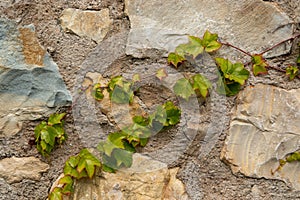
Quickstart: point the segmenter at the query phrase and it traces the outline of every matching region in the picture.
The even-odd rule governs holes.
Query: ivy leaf
[[[189,98],[192,94],[194,94],[193,88],[192,87],[189,81],[185,78],[182,78],[178,80],[174,86],[173,89],[176,95],[181,97],[185,99],[187,102]]]
[[[142,116],[135,116],[131,119],[133,119],[133,122],[142,126],[146,126],[149,125],[149,118],[146,118]]]
[[[253,74],[256,76],[260,74],[267,74],[267,70],[266,68],[268,65],[264,59],[263,59],[262,55],[257,54],[252,56],[253,70]]]
[[[241,85],[239,83],[235,82],[227,82],[224,77],[221,77],[220,75],[217,85],[217,92],[221,94],[223,94],[229,96],[233,96],[237,94],[240,90]]]
[[[93,85],[91,92],[91,94],[94,99],[99,101],[103,99],[104,97],[104,93],[103,95],[100,83],[97,83]]]
[[[199,91],[201,95],[201,96],[205,98],[206,97],[208,93],[208,89],[212,86],[209,80],[200,74],[197,74],[192,77],[193,85],[192,85],[194,90],[199,90]]]
[[[64,171],[64,175],[68,175],[72,177],[74,177],[78,179],[79,177],[79,172],[74,168],[67,162],[66,161],[64,168],[63,173]]]
[[[163,68],[159,69],[156,73],[156,77],[161,80],[162,80],[166,77],[168,76],[168,75],[165,69]]]
[[[70,176],[66,175],[68,176],[64,176],[59,180],[59,184],[73,184],[74,181],[73,180],[71,177],[72,176]]]
[[[34,131],[36,140],[36,143],[40,138],[41,132],[47,125],[48,124],[44,121],[41,122],[41,123],[36,126]]]
[[[292,80],[298,75],[299,71],[298,67],[292,66],[290,66],[286,68],[286,75],[288,75],[290,80]]]
[[[201,43],[202,42],[200,38],[193,36],[189,36],[188,39],[189,39],[189,43],[185,44],[182,44],[176,47],[175,52],[176,53],[180,56],[184,58],[185,58],[186,55],[194,56],[192,57],[195,58],[200,54],[203,52],[204,48]]]
[[[41,132],[41,139],[53,147],[55,143],[56,131],[53,127],[49,126],[47,126],[45,130],[44,128]]]
[[[166,122],[167,115],[166,110],[162,107],[164,106],[159,105],[158,107],[157,105],[155,112],[152,113],[149,117],[149,122],[151,125],[152,127],[155,122],[158,122],[162,125],[159,127],[157,127],[161,129]]]
[[[116,146],[109,141],[103,141],[98,143],[100,144],[97,146],[97,149],[101,152],[105,153],[106,155],[111,156],[111,154],[114,148],[115,150]]]
[[[80,173],[85,169],[87,173],[89,178],[92,178],[95,172],[95,166],[96,166],[100,167],[101,165],[100,161],[90,153],[87,149],[82,149],[79,154],[80,158],[77,169],[78,172]]]
[[[73,156],[69,157],[69,159],[67,161],[72,168],[76,168],[79,162],[79,157],[77,156]]]
[[[201,42],[202,46],[203,46],[205,51],[208,52],[212,52],[218,50],[222,45],[221,43],[216,40],[218,40],[218,36],[217,34],[213,34],[211,33],[207,30],[204,34],[203,39]]]
[[[295,152],[293,153],[286,158],[286,160],[287,162],[300,161],[300,152]]]
[[[169,101],[167,101],[163,106],[163,107],[166,111],[167,117],[166,123],[164,123],[164,126],[176,125],[178,122],[179,124],[181,113],[180,109],[173,104],[173,102]]]
[[[115,133],[110,133],[108,136],[107,140],[112,143],[115,147],[115,148],[119,148],[124,149],[125,147],[124,148],[124,143],[123,141],[126,137],[127,135],[123,133],[125,132],[113,132]]]
[[[120,167],[123,163],[125,167],[129,168],[132,164],[132,157],[133,153],[125,150],[119,149],[115,149],[113,153],[113,157],[115,158],[117,162],[117,166]]]
[[[173,52],[168,55],[168,59],[167,59],[169,64],[171,64],[176,67],[177,67],[179,63],[181,63],[186,60],[184,57],[176,53]]]
[[[55,187],[53,191],[49,194],[48,198],[50,199],[48,200],[63,200],[63,198],[62,189],[57,187]]]
[[[113,173],[115,173],[115,169],[112,168],[104,164],[102,164],[102,170],[106,172]]]
[[[110,96],[111,101],[115,103],[121,104],[126,103],[132,103],[134,94],[133,93],[132,87],[132,83],[124,80],[122,76],[119,76],[112,78],[108,84],[108,89]]]
[[[249,76],[249,71],[245,69],[243,64],[241,63],[237,63],[233,64],[227,59],[221,58],[217,58],[215,59],[217,64],[220,68],[223,73],[223,75],[225,78],[238,83],[241,85],[243,85],[248,78]]]
[[[59,113],[53,113],[55,114],[51,114],[49,117],[48,121],[48,125],[53,126],[51,125],[63,123],[61,121],[66,114],[67,113],[63,113],[57,114]]]
[[[122,86],[123,84],[123,77],[121,76],[118,76],[111,78],[110,82],[108,84],[108,88],[111,92],[115,87],[117,85]]]

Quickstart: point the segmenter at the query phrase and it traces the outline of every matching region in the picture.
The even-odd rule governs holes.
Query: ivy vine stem
[[[250,56],[248,57],[252,57],[252,55],[248,52],[245,51],[240,48],[233,45],[227,42],[221,42],[222,45],[228,46],[233,48],[243,53],[244,54]]]
[[[260,53],[260,55],[262,55],[277,47],[286,42],[291,41],[299,37],[300,37],[300,33],[295,35],[294,36],[280,42],[276,44],[271,47],[267,48],[267,49]]]

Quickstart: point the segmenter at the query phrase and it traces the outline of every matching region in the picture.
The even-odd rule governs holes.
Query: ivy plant
[[[55,113],[50,115],[47,122],[43,121],[35,127],[34,133],[37,150],[44,156],[48,156],[54,148],[57,145],[61,145],[67,138],[67,133],[66,135],[63,125],[64,127],[64,122],[62,119],[65,117],[66,113],[63,113],[59,114]]]
[[[54,188],[52,192],[48,195],[49,200],[62,200],[64,195],[70,195],[73,191],[74,181],[83,178],[91,178],[95,175],[96,168],[102,167],[100,162],[94,155],[90,153],[88,149],[82,149],[78,155],[74,156],[72,156],[66,161],[63,172],[64,172],[64,176],[57,182],[62,186]]]

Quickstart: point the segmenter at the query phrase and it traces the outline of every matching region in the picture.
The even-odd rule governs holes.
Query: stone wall
[[[64,163],[70,155],[75,155],[83,147],[94,149],[100,140],[105,139],[108,133],[116,130],[120,124],[117,119],[124,112],[120,108],[112,107],[103,101],[101,105],[95,103],[87,93],[79,92],[83,87],[98,81],[99,77],[106,78],[117,75],[131,78],[134,74],[139,73],[142,81],[136,101],[138,106],[147,111],[167,99],[173,100],[181,107],[183,115],[181,122],[178,126],[153,137],[147,146],[136,154],[132,168],[121,170],[115,174],[101,173],[91,180],[77,181],[74,194],[69,199],[235,199],[300,199],[299,163],[287,163],[280,172],[272,173],[278,166],[278,161],[299,148],[299,80],[289,81],[287,77],[279,72],[271,70],[265,76],[251,77],[237,97],[226,97],[213,92],[205,102],[194,97],[189,103],[176,97],[172,89],[175,80],[184,76],[184,69],[175,70],[168,66],[165,56],[178,45],[187,41],[187,35],[202,36],[206,29],[219,34],[221,41],[231,43],[253,54],[261,51],[300,32],[300,5],[298,0],[270,1],[254,0],[226,1],[184,0],[151,1],[133,0],[105,0],[101,1],[91,0],[72,1],[58,0],[5,0],[0,2],[0,185],[0,199],[46,199],[48,193],[62,172]],[[57,149],[47,158],[43,158],[37,151],[32,143],[34,126],[51,114],[58,111],[67,111],[66,128],[69,138],[66,143]],[[298,39],[279,46],[266,55],[269,64],[283,69],[294,62],[299,52]],[[211,56],[207,54],[200,58],[195,66],[191,66],[191,71],[203,73],[213,80],[216,66]],[[231,48],[223,47],[218,55],[237,61],[246,62],[250,59]],[[164,68],[170,76],[162,83],[152,77],[156,70]]]

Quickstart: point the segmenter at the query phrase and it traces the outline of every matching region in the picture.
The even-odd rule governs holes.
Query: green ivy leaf
[[[262,55],[257,54],[252,56],[253,70],[253,74],[256,76],[260,74],[265,74],[267,73],[267,69],[266,68],[268,65],[264,59],[263,59]]]
[[[104,97],[104,93],[103,95],[100,83],[97,83],[93,85],[91,92],[91,94],[94,99],[99,101],[103,99]]]
[[[49,194],[48,198],[50,199],[48,200],[63,200],[63,198],[62,189],[57,187],[55,187],[53,191]]]
[[[48,121],[48,125],[53,126],[51,125],[60,124],[63,122],[61,120],[63,119],[66,114],[67,113],[59,113],[61,114],[57,113],[53,113],[55,114],[51,114],[49,117]]]
[[[184,58],[185,58],[186,55],[193,56],[193,58],[195,58],[200,54],[202,53],[204,49],[201,43],[202,42],[200,38],[193,36],[189,36],[188,39],[189,39],[189,43],[185,44],[182,44],[176,47],[175,52],[176,53],[180,56]]]
[[[178,122],[179,124],[181,113],[180,109],[173,104],[173,102],[169,101],[167,101],[163,106],[163,107],[166,111],[167,117],[166,123],[164,123],[164,126],[176,125]]]
[[[89,178],[92,178],[95,172],[95,166],[101,167],[101,164],[99,160],[94,156],[86,149],[84,149],[80,151],[79,155],[80,159],[77,167],[77,171],[80,173],[85,169],[87,173]]]
[[[79,172],[75,169],[77,168],[73,168],[68,162],[66,162],[64,168],[64,175],[68,175],[70,176],[78,179],[79,177]]]
[[[100,152],[104,153],[109,156],[111,156],[111,154],[114,148],[116,148],[116,146],[112,143],[109,141],[101,141],[97,147],[97,148]]]
[[[67,175],[68,176],[64,176],[59,180],[59,184],[73,184],[74,181],[73,181],[72,177]]]
[[[221,77],[220,75],[217,85],[217,92],[221,94],[223,94],[229,96],[233,96],[237,94],[240,90],[241,85],[239,83],[235,82],[227,82],[224,77]]]
[[[149,125],[149,118],[146,118],[142,116],[135,116],[131,119],[133,119],[133,122],[142,126],[146,126]]]
[[[161,80],[165,79],[164,78],[168,76],[166,70],[163,68],[159,69],[156,73],[156,77]]]
[[[299,74],[299,70],[298,67],[292,66],[290,66],[286,68],[286,75],[288,75],[290,80],[292,80]]]
[[[248,78],[249,76],[249,71],[245,69],[243,64],[241,63],[237,63],[233,64],[227,59],[221,58],[217,58],[215,59],[217,64],[220,68],[222,72],[224,77],[229,80],[239,83],[241,85],[243,85]]]
[[[194,90],[199,90],[199,91],[201,95],[201,96],[205,98],[206,97],[208,93],[208,89],[212,86],[209,80],[200,74],[197,74],[192,77],[193,85],[192,85]]]
[[[112,168],[104,164],[102,164],[102,170],[109,173],[115,173],[115,169]]]
[[[194,93],[193,89],[189,81],[185,78],[180,78],[182,79],[179,79],[176,83],[173,88],[174,92],[177,96],[179,96],[183,98],[184,98],[187,102],[189,98],[193,93],[194,95]]]
[[[113,132],[115,133],[110,133],[108,136],[107,140],[112,143],[115,147],[115,148],[119,148],[124,149],[125,147],[124,148],[124,144],[123,140],[127,138],[126,137],[127,135],[123,133],[125,132]]]
[[[171,64],[176,67],[177,67],[179,63],[181,63],[186,60],[184,57],[176,53],[173,52],[168,55],[168,59],[167,59],[169,64]]]
[[[70,156],[68,160],[67,161],[72,168],[76,168],[79,162],[79,156]]]
[[[152,127],[153,127],[153,123],[158,122],[161,124],[159,131],[163,126],[163,124],[165,124],[167,119],[167,115],[166,110],[162,107],[164,106],[160,105],[158,107],[157,105],[155,112],[152,113],[149,117],[149,122]]]
[[[122,164],[126,167],[128,168],[129,167],[132,165],[132,157],[133,153],[125,150],[119,149],[115,149],[113,152],[113,156],[116,160],[117,162],[117,166],[120,167],[121,167]]]
[[[221,43],[216,40],[218,40],[218,36],[217,34],[213,34],[211,33],[207,30],[204,34],[203,39],[201,42],[202,46],[203,46],[205,51],[208,52],[212,52],[218,50],[222,45]]]
[[[47,125],[48,124],[44,121],[41,122],[41,123],[36,126],[34,131],[36,140],[37,143],[40,138],[41,132]]]
[[[123,77],[121,76],[117,76],[112,78],[111,78],[110,82],[108,84],[108,88],[111,92],[115,87],[117,85],[118,85],[122,87],[123,83]]]

